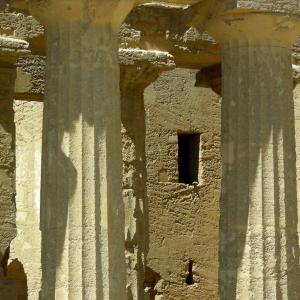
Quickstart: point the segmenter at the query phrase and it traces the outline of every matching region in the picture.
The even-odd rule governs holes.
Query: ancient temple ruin
[[[170,0],[157,1],[135,0],[0,0],[0,300],[236,300],[300,300],[300,220],[300,85],[300,0]]]

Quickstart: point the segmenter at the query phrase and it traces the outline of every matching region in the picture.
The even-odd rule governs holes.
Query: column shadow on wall
[[[42,246],[41,252],[42,270],[42,291],[40,299],[47,299],[52,300],[56,299],[57,271],[62,263],[62,256],[64,251],[66,238],[69,209],[69,202],[74,194],[75,189],[77,185],[77,172],[71,161],[61,149],[61,147],[57,147],[57,160],[55,169],[57,173],[57,182],[56,195],[47,195],[47,201],[41,197],[41,217],[40,215]],[[58,141],[58,145],[61,145],[63,136],[61,135]],[[47,177],[43,179],[47,181]],[[66,182],[65,178],[69,178]],[[47,185],[51,185],[50,181]],[[67,268],[64,272],[68,272]],[[41,187],[45,186],[43,183]],[[82,251],[79,248],[78,251]]]
[[[81,123],[82,129],[84,123],[91,127],[95,127],[95,137],[97,140],[100,136],[94,120],[93,107],[88,107],[87,111],[81,111],[81,105],[74,106],[72,112],[63,114],[60,120],[58,118],[51,121],[54,128],[53,132],[60,132],[54,138],[51,148],[56,154],[43,152],[43,164],[48,171],[50,168],[55,175],[43,172],[42,185],[46,190],[41,192],[41,220],[42,246],[42,290],[40,296],[41,299],[53,300],[58,298],[56,293],[58,289],[65,290],[68,284],[68,273],[72,267],[72,272],[82,273],[81,268],[85,268],[78,261],[78,270],[73,270],[77,266],[69,255],[66,265],[62,266],[63,260],[63,255],[68,255],[66,248],[70,248],[67,241],[73,242],[67,235],[68,219],[70,212],[70,206],[78,184],[78,173],[72,161],[65,153],[62,149],[65,144],[70,142],[64,140],[66,132],[70,136],[76,133],[75,124]],[[96,287],[97,291],[96,300],[103,299],[102,270],[101,253],[96,252]],[[95,184],[95,212],[97,213],[89,218],[95,218],[95,224],[101,224],[100,194],[100,184]],[[100,166],[99,151],[95,151],[95,162],[94,166],[95,178],[95,182],[100,183]],[[101,249],[100,242],[100,228],[96,225],[95,232],[96,239],[95,244],[97,249]],[[66,279],[57,278],[57,271],[60,269],[61,276],[65,272]],[[70,151],[78,151],[78,149],[72,148],[72,144],[66,144]],[[83,244],[77,249],[71,247],[73,252],[76,251],[81,252]],[[84,150],[80,148],[80,155],[84,156]],[[69,221],[73,227],[74,216]],[[49,147],[49,140],[42,141]],[[42,130],[51,130],[49,125]],[[49,191],[54,193],[49,195]],[[66,107],[64,104],[60,107]],[[51,178],[54,182],[50,182]],[[52,165],[49,169],[49,164]],[[55,188],[51,187],[53,184]]]
[[[49,105],[47,118],[53,118],[44,123],[43,131],[53,130],[54,134],[43,140],[43,147],[51,147],[52,153],[43,151],[43,161],[42,182],[41,213],[42,253],[42,290],[40,294],[41,299],[54,300],[58,288],[66,288],[57,275],[58,269],[64,269],[59,273],[68,272],[68,266],[62,266],[64,252],[66,248],[68,217],[71,202],[78,184],[78,173],[70,158],[62,150],[66,143],[64,133],[71,135],[75,130],[74,125],[78,124],[80,116],[82,116],[81,122],[85,122],[90,126],[94,126],[94,116],[91,112],[93,107],[88,108],[88,112],[82,111],[80,103],[72,106],[72,112],[64,112],[60,113],[58,108],[71,109],[60,102],[65,100],[62,95],[56,104],[46,102],[44,106]],[[127,232],[127,241],[123,248],[132,251],[136,251],[136,265],[134,269],[137,273],[137,299],[144,299],[145,258],[148,251],[148,206],[146,198],[146,179],[147,175],[145,161],[145,120],[143,102],[143,90],[139,92],[133,90],[131,95],[135,95],[131,101],[123,98],[121,103],[122,107],[122,120],[127,134],[136,150],[136,161],[127,163],[137,171],[132,178],[133,186],[131,186],[135,200],[134,214],[130,217],[135,220],[136,232],[132,237]],[[97,283],[97,299],[103,299],[103,289],[101,279],[101,258],[99,252],[96,257]],[[100,224],[100,186],[95,186],[95,198],[96,224]],[[95,181],[100,182],[99,152],[95,150]],[[142,106],[141,114],[132,114],[135,103]],[[100,229],[98,228],[96,244],[100,245]],[[132,292],[128,289],[128,298],[133,297]],[[95,129],[95,135],[100,134]],[[50,170],[54,173],[44,173]],[[77,272],[81,272],[80,265]],[[80,93],[78,90],[78,98]]]
[[[67,231],[69,211],[71,202],[78,184],[78,173],[70,158],[62,150],[62,145],[65,131],[72,135],[74,131],[73,125],[69,126],[67,118],[63,121],[68,123],[64,125],[65,130],[60,130],[57,139],[57,144],[55,148],[57,151],[56,160],[51,162],[51,154],[47,153],[44,164],[55,163],[56,167],[51,168],[56,172],[56,182],[51,183],[48,178],[55,178],[53,175],[49,177],[49,174],[44,174],[43,180],[47,181],[41,185],[48,189],[51,184],[56,184],[56,188],[51,190],[56,194],[48,195],[42,190],[41,205],[41,223],[42,245],[42,291],[40,297],[42,299],[52,300],[57,298],[56,292],[58,288],[66,289],[65,282],[62,282],[62,278],[57,278],[57,272],[60,268],[60,274],[66,273],[66,278],[71,266],[76,267],[70,256],[66,265],[62,267],[63,255],[68,255],[66,249],[69,247],[67,241],[73,242],[67,236]],[[101,278],[101,255],[97,252],[96,259],[96,273],[97,299],[103,299],[103,290]],[[95,224],[100,224],[100,185],[95,185],[95,207],[96,215],[91,217],[95,217]],[[99,154],[96,150],[95,157],[95,182],[100,182],[99,175],[100,177]],[[100,250],[100,228],[96,225],[96,247]],[[83,122],[87,122],[91,127],[95,123],[90,117],[82,113]],[[73,272],[81,273],[84,266],[78,265],[78,270]],[[81,114],[79,105],[75,116],[79,117]],[[69,124],[78,123],[78,119],[74,117],[74,121]],[[82,246],[77,249],[71,249],[74,251],[82,251]]]

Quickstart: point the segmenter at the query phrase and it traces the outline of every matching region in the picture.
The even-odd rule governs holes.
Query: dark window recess
[[[179,182],[192,185],[193,184],[198,184],[199,168],[199,162],[200,140],[200,134],[178,134],[178,158],[179,178]]]
[[[186,278],[186,283],[187,285],[191,285],[194,284],[193,273],[193,262],[194,261],[190,260],[188,266],[188,274]]]

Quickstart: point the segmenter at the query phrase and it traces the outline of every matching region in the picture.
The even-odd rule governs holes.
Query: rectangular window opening
[[[178,160],[179,178],[179,182],[191,185],[199,185],[199,169],[200,147],[200,134],[178,134]]]

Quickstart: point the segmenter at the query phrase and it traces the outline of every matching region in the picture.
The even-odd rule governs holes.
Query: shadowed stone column
[[[125,248],[127,271],[127,300],[139,300],[146,299],[144,291],[145,271],[145,262],[148,249],[148,212],[146,194],[146,169],[145,146],[145,124],[144,90],[151,82],[155,81],[161,72],[169,70],[175,67],[172,56],[166,52],[156,51],[149,51],[134,49],[120,49],[119,54],[121,69],[121,107],[123,154],[123,197],[125,208]]]
[[[1,88],[0,97],[0,163],[0,201],[1,205],[0,216],[0,246],[1,268],[4,268],[4,256],[9,254],[9,249],[10,243],[16,235],[15,214],[15,130],[13,104],[13,93],[15,77],[15,69],[3,68],[0,67],[0,84]]]
[[[42,285],[41,298],[49,300],[54,299],[103,299],[120,300],[126,298],[125,283],[126,278],[124,252],[124,213],[121,190],[122,163],[121,158],[121,133],[118,54],[117,36],[119,25],[131,8],[133,1],[124,1],[108,0],[102,1],[66,0],[29,1],[32,13],[46,26],[47,36],[46,86],[44,107],[41,198],[42,264]]]
[[[247,13],[237,10],[220,13],[208,22],[208,31],[222,44],[223,64],[222,76],[223,80],[222,123],[222,162],[223,170],[220,231],[220,299],[300,299],[299,244],[297,229],[298,218],[297,211],[295,137],[293,101],[293,85],[291,55],[291,48],[294,40],[300,32],[299,19],[295,16],[266,13]]]
[[[15,129],[13,103],[14,88],[16,73],[14,65],[20,55],[28,53],[28,43],[24,41],[12,38],[4,37],[0,37],[0,296],[4,299],[15,299],[16,295],[16,285],[10,280],[2,278],[7,275],[7,264],[9,257],[9,250],[10,244],[17,234],[16,225],[15,189]]]

